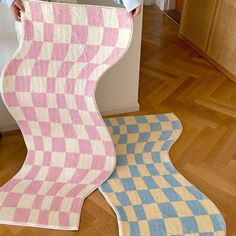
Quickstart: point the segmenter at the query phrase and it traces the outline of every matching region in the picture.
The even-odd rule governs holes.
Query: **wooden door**
[[[176,10],[181,13],[182,12],[184,0],[176,0],[175,7]]]
[[[236,0],[220,0],[217,10],[215,19],[211,35],[209,42],[209,46],[207,50],[207,55],[236,77]]]
[[[182,14],[180,30],[180,36],[182,36],[203,51],[206,51],[207,46],[210,33],[217,5],[218,0],[185,0],[183,9]]]

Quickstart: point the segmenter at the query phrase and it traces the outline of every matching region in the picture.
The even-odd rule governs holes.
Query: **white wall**
[[[176,0],[153,0],[156,5],[161,9],[159,10],[165,11],[163,10],[167,10],[174,9],[175,8],[175,4]]]
[[[14,28],[14,23],[11,17],[9,9],[4,5],[0,3],[0,71],[2,71],[2,69],[5,64],[10,58],[18,46],[18,45]],[[0,97],[0,131],[5,130],[10,130],[18,128],[17,123],[16,125],[15,121],[9,113],[2,101],[1,96]]]
[[[141,43],[142,24],[143,12],[134,20],[134,28],[133,39],[126,55],[115,65],[108,71],[103,76],[100,80],[96,92],[96,98],[99,110],[104,115],[108,115],[140,110],[139,109],[138,98],[139,76],[140,65]],[[13,23],[11,19],[9,10],[1,5],[0,10],[1,19],[0,24],[0,70],[2,70],[3,65],[7,62],[17,47],[17,41]],[[0,97],[0,131],[7,130],[11,130],[19,128],[6,109]],[[79,0],[80,3],[90,4],[109,5],[115,6],[112,0],[90,0]],[[68,2],[74,2],[78,0],[71,0]]]

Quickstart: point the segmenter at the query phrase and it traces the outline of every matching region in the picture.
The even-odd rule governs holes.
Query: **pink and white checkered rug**
[[[43,2],[31,0],[23,2],[25,9],[23,16],[24,35],[20,46],[11,60],[3,71],[1,79],[1,96],[6,107],[21,129],[28,152],[24,163],[20,171],[9,181],[0,188],[0,223],[18,225],[70,230],[78,229],[82,205],[85,198],[102,184],[111,174],[115,167],[115,152],[113,143],[107,128],[99,112],[95,99],[95,93],[96,85],[103,73],[122,58],[129,46],[132,38],[133,26],[133,21],[127,14],[125,9],[112,7]]]

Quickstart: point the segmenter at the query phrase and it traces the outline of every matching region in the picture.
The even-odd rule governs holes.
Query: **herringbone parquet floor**
[[[218,207],[222,213],[227,223],[227,236],[236,235],[236,84],[229,80],[190,48],[177,37],[178,27],[159,11],[156,6],[145,6],[144,11],[142,52],[139,96],[140,112],[131,114],[145,114],[173,112],[179,117],[183,124],[183,134],[170,152],[171,159],[178,170],[212,200]],[[39,236],[47,234],[49,236],[73,236],[77,235],[84,236],[112,236],[118,235],[117,225],[115,215],[97,190],[85,202],[82,213],[80,230],[76,232],[67,232],[25,227],[17,227],[0,225],[0,236],[9,236],[13,235],[24,236]],[[6,133],[0,141],[0,184],[4,183],[20,169],[26,155],[26,150],[23,138],[19,131]]]

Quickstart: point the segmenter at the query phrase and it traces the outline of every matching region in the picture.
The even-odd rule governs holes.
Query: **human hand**
[[[21,12],[22,12],[26,11],[24,9],[24,7],[21,1],[21,0],[14,0],[14,1],[11,6],[11,12],[15,20],[16,21],[20,22],[21,20]]]
[[[141,4],[138,6],[133,10],[128,13],[129,16],[134,18],[140,14],[141,10]]]

